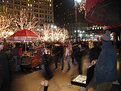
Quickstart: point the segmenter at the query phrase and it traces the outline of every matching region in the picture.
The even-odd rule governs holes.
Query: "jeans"
[[[13,56],[14,62],[15,60],[16,70],[14,71],[18,72],[20,69],[20,65],[18,65],[18,57],[17,56]]]
[[[70,57],[71,56],[67,55],[67,59],[68,65],[68,69],[70,69]]]
[[[64,65],[64,57],[60,55],[59,55],[55,57],[55,67],[58,68],[58,61],[61,60],[62,62],[61,70],[62,69],[63,71]]]

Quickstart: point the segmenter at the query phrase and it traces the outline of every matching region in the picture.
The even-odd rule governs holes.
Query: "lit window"
[[[30,7],[32,7],[32,4],[30,4]]]
[[[30,6],[30,4],[27,5]]]
[[[58,7],[58,5],[55,6]]]
[[[22,2],[22,5],[26,6],[26,2]]]
[[[50,4],[49,6],[51,7],[53,5]]]
[[[27,1],[29,2],[30,0]]]

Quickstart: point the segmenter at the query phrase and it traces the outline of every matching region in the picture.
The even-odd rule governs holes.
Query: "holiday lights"
[[[83,12],[81,11],[85,10],[85,8],[86,0],[81,0],[80,7],[78,8],[79,12]]]
[[[43,31],[43,35],[42,39],[46,41],[58,41],[63,40],[63,41],[69,37],[68,32],[66,29],[57,27],[58,26],[54,27],[51,27],[54,25],[46,24],[45,23]]]

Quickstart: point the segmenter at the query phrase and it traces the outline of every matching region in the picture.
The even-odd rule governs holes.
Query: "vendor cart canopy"
[[[29,36],[30,37],[38,37],[38,35],[33,32],[29,30],[24,29],[24,30],[17,31],[16,33],[11,36],[12,37],[20,37],[18,36],[23,37],[21,36],[25,37]]]
[[[29,30],[24,29],[24,30],[17,31],[16,33],[12,35],[9,39],[13,41],[34,41],[39,40],[39,36],[33,32]]]
[[[121,23],[121,12],[120,14],[121,10],[121,1],[119,0],[86,0],[86,7],[85,11],[86,9],[85,14],[86,12],[85,17],[86,19],[89,23],[99,25],[120,25]]]

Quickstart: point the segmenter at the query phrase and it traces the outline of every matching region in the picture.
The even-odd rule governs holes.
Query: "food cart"
[[[18,31],[11,36],[10,37],[9,39],[12,41],[17,42],[24,42],[25,44],[25,49],[24,53],[20,56],[20,61],[21,59],[20,64],[22,70],[26,68],[27,69],[32,69],[38,66],[39,66],[42,61],[42,55],[31,55],[31,53],[26,51],[27,47],[27,42],[32,42],[36,41],[40,39],[38,35],[31,31],[26,29],[25,29]]]

